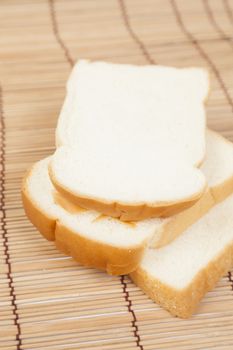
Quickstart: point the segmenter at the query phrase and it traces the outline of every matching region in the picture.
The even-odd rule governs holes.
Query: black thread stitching
[[[231,288],[233,291],[233,279],[231,271],[229,271],[227,276],[228,276],[229,281],[231,284]]]
[[[134,311],[132,307],[132,302],[130,299],[129,294],[127,290],[127,283],[125,280],[125,276],[123,275],[119,277],[121,278],[120,279],[123,289],[124,296],[127,303],[128,310],[132,315],[133,317],[132,326],[134,329],[134,335],[136,339],[136,345],[142,350],[144,350],[143,345],[141,345],[141,340],[137,324],[137,319]]]
[[[0,114],[1,136],[1,145],[0,162],[1,166],[0,175],[1,176],[0,181],[1,196],[0,197],[0,206],[2,213],[1,224],[2,222],[2,233],[5,261],[8,269],[7,273],[8,285],[10,291],[12,310],[14,317],[14,323],[17,329],[16,339],[17,343],[17,350],[22,350],[21,334],[21,330],[17,305],[16,300],[16,296],[14,288],[10,259],[9,247],[9,243],[7,233],[6,223],[5,200],[5,149],[6,145],[5,138],[5,125],[3,107],[3,93],[1,85],[0,87]]]
[[[74,64],[74,62],[73,58],[72,58],[68,48],[65,44],[60,35],[57,22],[56,16],[56,12],[54,2],[54,0],[48,0],[50,12],[51,19],[53,31],[55,37],[62,50],[67,61],[72,68]]]
[[[160,47],[158,48],[165,47],[169,46],[168,47],[173,45],[175,47],[184,44],[186,44],[190,41],[185,40],[181,40],[174,42],[171,41],[162,43],[155,43],[154,42],[153,47]],[[230,36],[225,35],[225,37],[223,38],[218,37],[216,38],[209,38],[199,39],[199,43],[206,43],[217,42],[222,41],[233,40]]]
[[[229,43],[232,48],[233,44],[232,38],[229,38],[222,29],[217,22],[215,18],[211,9],[211,7],[208,0],[203,0],[203,3],[205,11],[209,19],[216,31],[220,36],[221,39],[225,40]]]
[[[224,7],[226,11],[228,17],[231,23],[233,24],[233,14],[230,6],[228,2],[228,0],[223,0]]]
[[[185,26],[180,14],[179,10],[176,4],[175,0],[170,0],[177,22],[183,32],[190,41],[196,48],[197,50],[200,54],[206,61],[212,69],[224,93],[226,98],[232,109],[233,111],[233,102],[229,93],[226,87],[216,66],[215,65],[206,53],[199,44],[198,40],[196,40],[194,36],[188,30]]]
[[[140,49],[142,53],[146,59],[150,64],[156,64],[156,63],[152,57],[150,55],[146,47],[134,31],[130,23],[129,16],[125,5],[124,0],[118,0],[119,5],[124,23],[127,30],[131,37],[136,43]]]

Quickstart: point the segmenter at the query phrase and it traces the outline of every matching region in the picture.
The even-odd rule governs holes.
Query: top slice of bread
[[[183,215],[180,214],[168,219],[148,219],[138,222],[123,222],[115,218],[107,217],[95,211],[91,211],[80,208],[69,202],[56,191],[49,178],[48,171],[49,158],[43,160],[34,165],[24,180],[22,192],[24,207],[29,218],[32,222],[47,239],[55,241],[58,248],[67,254],[72,256],[79,262],[86,265],[104,269],[113,274],[126,274],[136,269],[141,259],[147,244],[153,241],[153,247],[168,243],[211,208],[216,202],[221,200],[232,192],[233,188],[233,144],[215,133],[208,131],[207,136],[207,158],[202,166],[210,185],[209,189],[201,199]],[[212,190],[217,194],[213,198]],[[173,233],[172,226],[175,232]]]
[[[67,87],[67,95],[59,119],[56,134],[57,149],[50,163],[50,176],[56,188],[70,200],[84,208],[97,210],[105,214],[125,220],[139,220],[149,217],[169,216],[190,206],[200,197],[205,188],[205,179],[198,167],[205,157],[205,115],[204,104],[209,88],[208,75],[205,70],[198,68],[181,69],[158,66],[140,66],[113,64],[101,62],[89,62],[84,60],[78,62],[72,72]]]

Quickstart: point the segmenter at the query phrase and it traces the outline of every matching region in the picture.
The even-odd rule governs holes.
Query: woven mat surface
[[[67,349],[123,349],[127,350],[182,349],[233,349],[233,280],[230,273],[222,279],[216,288],[205,297],[195,315],[189,320],[181,320],[171,316],[151,301],[126,277],[112,277],[96,270],[82,267],[56,250],[53,244],[43,239],[24,216],[20,196],[20,183],[25,170],[34,162],[52,153],[54,149],[54,129],[65,91],[65,83],[74,61],[79,58],[99,59],[116,62],[144,64],[160,64],[178,66],[205,66],[210,70],[212,88],[207,108],[208,114],[208,125],[233,141],[233,0],[98,0],[0,0],[0,114],[1,118],[0,189],[1,220],[0,231],[0,350],[42,349],[48,350]]]

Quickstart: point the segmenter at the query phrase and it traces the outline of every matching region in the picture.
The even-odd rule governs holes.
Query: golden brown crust
[[[27,180],[31,175],[31,173],[33,169],[33,166],[26,174],[23,180],[21,193],[24,209],[26,214],[29,219],[33,224],[41,233],[47,240],[52,241],[55,239],[55,219],[44,214],[36,205],[31,199],[28,193],[27,186]]]
[[[163,224],[159,233],[156,237],[155,241],[150,243],[150,247],[155,248],[159,248],[168,244],[171,242],[189,227],[206,214],[212,207],[226,199],[229,195],[233,193],[233,175],[223,183],[219,185],[212,188],[207,189],[204,195],[191,207],[179,213]]]
[[[30,171],[26,176],[23,182],[22,193],[22,198],[25,211],[29,219],[32,223],[46,239],[54,241],[59,250],[73,257],[78,262],[86,266],[89,266],[105,270],[110,274],[116,275],[127,274],[136,269],[141,259],[145,249],[145,241],[143,244],[128,248],[121,248],[106,244],[93,240],[88,239],[64,226],[59,220],[60,219],[50,217],[39,208],[29,195],[26,182],[31,173]]]
[[[166,309],[173,315],[183,318],[187,318],[191,316],[197,307],[199,302],[208,291],[214,288],[219,279],[233,266],[233,244],[227,246],[221,254],[217,258],[212,261],[198,273],[187,287],[179,290],[172,287],[149,275],[146,271],[139,267],[138,269],[130,274],[131,279],[154,301]]]
[[[219,203],[225,199],[231,194],[233,193],[233,176],[232,176],[223,183],[225,184],[221,184],[212,188],[211,191],[212,195],[215,199],[215,202],[218,203]]]
[[[75,205],[79,206],[88,210],[95,210],[99,212],[109,216],[118,218],[123,221],[136,221],[143,220],[147,218],[156,217],[168,217],[176,214],[190,207],[195,204],[205,191],[206,187],[200,193],[196,194],[188,199],[187,200],[174,203],[157,204],[157,206],[150,206],[146,204],[138,205],[128,205],[117,203],[104,202],[93,199],[82,197],[76,194],[75,195],[67,189],[59,184],[49,165],[49,172],[50,178],[54,186],[58,192],[62,194],[67,200],[71,202]]]
[[[110,274],[117,275],[126,274],[136,269],[142,257],[145,248],[144,244],[133,249],[124,249],[108,245],[92,240],[86,238],[73,232],[58,221],[56,227],[55,235],[57,247],[66,254],[72,256],[77,261],[86,266],[94,267],[99,269],[106,270]]]
[[[46,239],[50,241],[54,241],[55,237],[55,229],[56,223],[54,219],[44,215],[31,200],[29,196],[26,191],[22,190],[22,199],[25,212],[27,216],[32,223],[40,232]]]
[[[191,207],[183,211],[172,217],[163,224],[161,228],[159,233],[155,236],[156,240],[152,241],[150,244],[150,248],[159,248],[165,246],[171,242],[189,227],[208,212],[216,203],[212,195],[210,190],[208,189],[202,197]]]

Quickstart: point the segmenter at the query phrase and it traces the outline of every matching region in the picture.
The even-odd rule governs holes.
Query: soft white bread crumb
[[[186,317],[190,316],[205,293],[212,288],[218,280],[233,264],[233,194],[223,202],[217,205],[212,209],[201,219],[192,226],[169,245],[159,249],[148,249],[145,254],[137,271],[132,273],[132,278],[152,299],[160,304],[167,309],[173,314],[182,317]]]
[[[203,160],[205,153],[205,116],[204,103],[209,89],[207,72],[199,68],[180,69],[160,66],[143,66],[123,65],[98,62],[79,61],[73,69],[67,88],[67,95],[59,119],[56,134],[57,149],[50,165],[50,175],[56,187],[71,200],[84,207],[102,212],[126,220],[138,220],[150,216],[166,216],[183,209],[185,205],[189,206],[200,197],[205,187],[205,179],[202,173],[197,167]],[[168,206],[172,206],[171,212]]]

